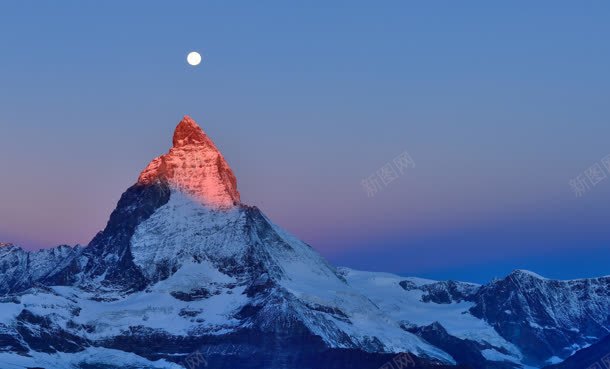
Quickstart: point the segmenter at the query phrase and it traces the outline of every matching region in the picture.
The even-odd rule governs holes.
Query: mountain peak
[[[204,205],[214,208],[228,208],[232,207],[240,202],[240,196],[237,187],[236,179],[231,169],[220,152],[212,141],[192,118],[188,116],[184,116],[175,129],[173,137],[173,146],[168,153],[154,159],[139,176],[138,184],[150,184],[156,182],[163,182],[169,184],[174,190],[178,190]]]
[[[185,115],[176,128],[174,132],[173,139],[173,147],[179,147],[193,144],[198,145],[208,143],[205,141],[210,141],[209,139],[197,123],[189,116]]]
[[[523,278],[531,278],[541,280],[546,280],[546,278],[538,274],[528,270],[521,269],[517,269],[512,272],[508,277],[510,278],[514,277]]]

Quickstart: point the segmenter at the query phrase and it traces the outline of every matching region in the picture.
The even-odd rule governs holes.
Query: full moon
[[[193,51],[187,55],[187,61],[190,65],[195,66],[199,65],[202,59],[201,55],[197,52]]]

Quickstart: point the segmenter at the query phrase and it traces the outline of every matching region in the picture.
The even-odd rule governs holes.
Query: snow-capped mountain
[[[610,334],[610,277],[564,281],[550,280],[528,271],[517,270],[505,278],[483,286],[473,299],[476,305],[470,310],[473,315],[490,323],[504,337],[519,346],[524,355],[539,363],[544,360],[557,361],[565,358],[580,349],[590,345]]]
[[[326,369],[379,368],[396,359],[398,353],[409,353],[409,366],[442,368],[457,365],[474,368],[505,368],[538,366],[565,358],[575,350],[602,338],[610,325],[608,279],[555,282],[520,270],[503,279],[483,286],[460,282],[439,282],[380,273],[363,272],[330,266],[315,250],[275,225],[258,208],[241,204],[235,176],[216,146],[192,119],[186,116],[177,126],[170,152],[153,160],[140,175],[136,183],[123,194],[104,229],[85,247],[62,246],[30,253],[10,244],[0,246],[0,368],[38,367],[49,368],[180,368],[188,366],[190,354],[199,353],[209,368],[253,368],[263,369],[322,368]]]
[[[37,252],[27,252],[12,244],[5,243],[0,245],[0,259],[1,263],[0,272],[0,294],[5,294],[30,288],[48,275],[52,275],[63,269],[76,257],[83,251],[81,246],[72,247],[64,245],[49,249],[45,249]]]
[[[528,366],[539,367],[556,363],[609,335],[610,321],[610,277],[564,281],[550,280],[528,271],[516,270],[505,278],[481,286],[455,281],[437,282],[377,273],[346,271],[347,282],[365,292],[383,310],[394,318],[403,322],[404,326],[429,342],[449,353],[458,362],[478,366],[481,361],[478,352],[489,362],[478,367],[492,367],[490,361],[520,364]]]

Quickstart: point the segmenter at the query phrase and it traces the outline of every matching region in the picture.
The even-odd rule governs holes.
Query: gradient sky
[[[437,278],[450,278],[482,282],[522,267],[556,279],[610,274],[610,177],[577,198],[567,182],[610,154],[610,4],[605,2],[522,1],[336,2],[317,1],[302,3],[275,1],[247,2],[66,1],[60,2],[8,1],[0,3],[0,240],[14,242],[28,249],[87,242],[102,228],[120,196],[152,158],[168,150],[173,129],[184,114],[190,114],[214,140],[236,173],[243,202],[259,206],[269,217],[319,250],[336,265]],[[406,150],[417,164],[372,197],[367,197],[360,181]],[[192,68],[184,60],[191,49],[203,53],[201,66]]]

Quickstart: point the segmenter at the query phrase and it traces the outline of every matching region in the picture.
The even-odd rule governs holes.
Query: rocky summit
[[[215,208],[228,208],[239,204],[240,196],[237,187],[236,177],[220,152],[212,141],[190,116],[185,116],[176,128],[173,137],[173,146],[168,153],[154,159],[139,176],[138,184],[147,185],[157,182],[167,183],[172,188],[183,192],[202,204]]]

